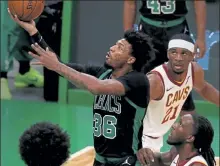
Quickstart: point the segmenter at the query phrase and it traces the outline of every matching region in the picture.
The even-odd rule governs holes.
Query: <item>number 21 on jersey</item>
[[[147,8],[150,9],[151,9],[151,13],[154,14],[171,14],[175,12],[176,8],[176,0],[165,0],[165,5],[160,5],[162,4],[158,1],[162,1],[160,0],[147,0]]]
[[[175,106],[177,107],[171,107],[173,106],[169,107],[170,108],[166,111],[165,118],[164,116],[163,120],[161,124],[163,124],[169,121],[170,120],[176,119],[178,109],[179,105]]]

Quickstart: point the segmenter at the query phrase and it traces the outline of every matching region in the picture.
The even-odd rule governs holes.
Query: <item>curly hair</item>
[[[32,125],[31,127],[24,131],[19,140],[19,150],[22,160],[29,166],[59,166],[63,164],[67,159],[69,156],[70,140],[68,134],[64,131],[57,125],[47,122],[42,122]]]
[[[149,36],[141,32],[132,30],[129,30],[125,32],[124,37],[126,41],[128,41],[129,45],[130,43],[132,47],[132,53],[131,53],[136,59],[136,60],[133,65],[133,70],[140,71],[144,66],[148,64],[155,59],[155,51],[156,51],[153,47],[152,40]]]

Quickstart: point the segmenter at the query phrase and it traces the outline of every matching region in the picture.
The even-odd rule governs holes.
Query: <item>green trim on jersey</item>
[[[147,18],[141,15],[140,14],[140,19],[148,24],[158,27],[164,28],[176,26],[182,23],[183,23],[183,21],[187,18],[183,17],[182,17],[178,19],[170,21],[164,22],[163,21],[159,21]]]
[[[138,146],[139,142],[138,135],[139,130],[142,125],[142,121],[145,115],[145,109],[147,108],[143,108],[138,106],[129,99],[126,97],[125,96],[125,100],[132,106],[136,109],[136,112],[134,120],[133,131],[134,132],[133,135],[133,139],[132,148],[135,154],[138,150]]]
[[[112,69],[109,69],[103,73],[99,76],[99,80],[100,78],[101,80],[111,72],[112,72]]]

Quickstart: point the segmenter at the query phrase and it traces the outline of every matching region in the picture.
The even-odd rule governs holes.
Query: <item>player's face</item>
[[[174,73],[178,74],[182,74],[183,72],[187,71],[189,63],[193,60],[194,56],[192,52],[186,49],[182,48],[172,48],[168,50],[168,56],[169,62]]]
[[[193,141],[194,137],[193,135],[194,131],[193,124],[194,126],[193,117],[189,114],[182,116],[179,121],[180,122],[177,122],[172,126],[167,142],[170,145],[179,145],[184,144],[184,143]]]
[[[132,55],[131,57],[131,45],[124,39],[120,39],[122,40],[117,41],[117,43],[111,47],[109,52],[107,53],[106,58],[106,65],[112,67],[114,69],[118,69],[122,68],[126,65],[128,65],[134,63],[135,59]]]

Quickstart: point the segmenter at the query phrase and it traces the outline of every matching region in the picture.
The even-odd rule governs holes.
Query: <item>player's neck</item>
[[[125,68],[121,68],[119,69],[115,69],[113,70],[111,78],[113,78],[114,79],[122,76],[125,75],[125,74],[130,72],[134,70],[132,69]]]
[[[193,147],[185,145],[179,145],[181,146],[177,146],[176,148],[179,155],[179,161],[182,162],[180,161],[185,161],[190,159],[195,156],[198,155],[197,149],[196,151]]]

